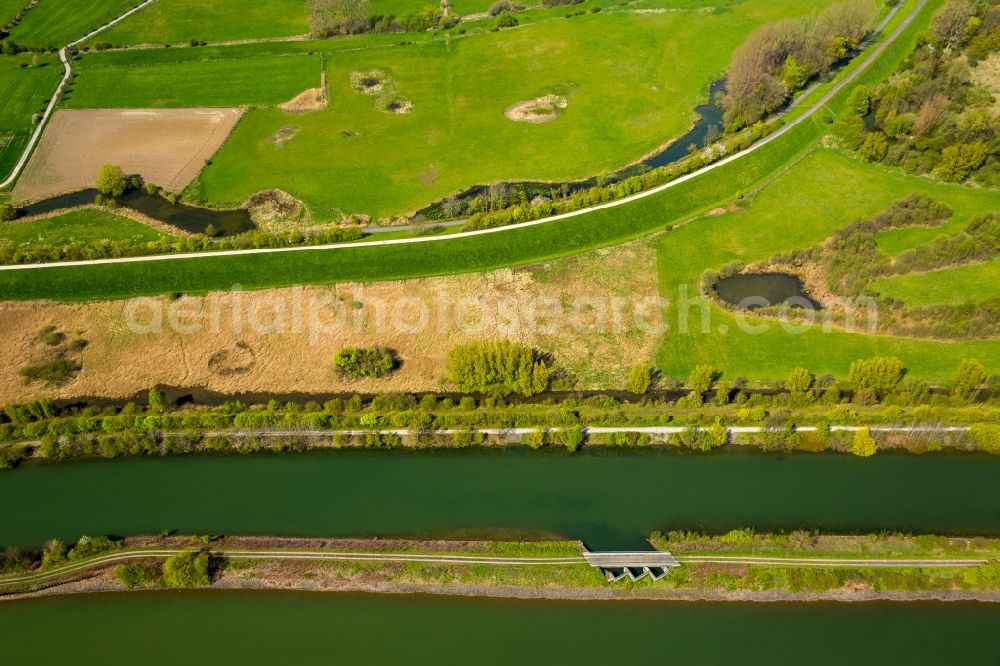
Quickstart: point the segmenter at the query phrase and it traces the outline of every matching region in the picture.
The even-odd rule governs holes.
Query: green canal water
[[[119,656],[149,666],[183,664],[346,664],[357,665],[418,664],[627,664],[631,663],[720,664],[996,664],[1000,659],[996,630],[1000,623],[1000,606],[972,604],[802,604],[709,604],[507,601],[409,596],[294,594],[261,592],[100,595],[0,604],[0,625],[4,633],[3,660],[10,664],[105,664]]]
[[[692,455],[657,450],[556,452],[536,453],[514,449],[454,451],[341,451],[279,456],[156,458],[29,466],[0,475],[0,506],[7,507],[0,522],[0,546],[32,546],[55,536],[69,541],[83,534],[122,535],[159,532],[337,536],[446,536],[553,534],[582,539],[593,549],[638,548],[650,531],[683,528],[718,531],[747,526],[763,529],[817,528],[827,531],[899,531],[1000,535],[1000,497],[996,493],[1000,456],[881,454],[866,460],[840,454],[768,455],[737,451]]]

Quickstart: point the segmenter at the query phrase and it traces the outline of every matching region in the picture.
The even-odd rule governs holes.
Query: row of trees
[[[399,17],[387,13],[373,16],[369,0],[309,0],[308,7],[310,25],[313,35],[324,38],[339,35],[359,34],[371,31],[382,33],[399,32],[421,32],[434,28],[448,28],[457,24],[460,20],[452,14],[449,0],[442,0],[436,5],[430,4]]]
[[[876,4],[868,0],[847,0],[831,6],[818,16],[810,19],[787,19],[766,24],[753,33],[735,52],[727,74],[727,93],[723,101],[727,129],[737,130],[750,125],[771,114],[785,104],[790,94],[804,87],[808,81],[828,71],[835,63],[855,50],[870,28],[876,13]]]

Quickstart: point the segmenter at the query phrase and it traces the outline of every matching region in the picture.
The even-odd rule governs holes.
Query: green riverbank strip
[[[469,593],[473,589],[498,588],[500,596],[515,596],[516,589],[554,589],[569,597],[598,598],[612,588],[616,593],[648,590],[652,595],[691,592],[706,593],[741,592],[792,595],[803,593],[935,593],[944,598],[978,594],[979,598],[1000,599],[1000,543],[999,539],[895,535],[822,535],[799,530],[786,534],[759,534],[743,528],[716,537],[684,532],[654,533],[649,540],[658,550],[673,549],[680,564],[662,579],[616,580],[613,584],[601,569],[586,563],[587,553],[579,542],[559,541],[525,542],[396,542],[385,550],[364,550],[378,542],[359,541],[350,549],[302,540],[269,540],[280,547],[252,547],[252,542],[238,537],[137,537],[120,542],[104,541],[106,551],[78,560],[64,563],[48,564],[39,570],[0,577],[0,595],[21,595],[109,573],[112,569],[120,580],[122,568],[145,567],[147,588],[164,587],[159,564],[183,553],[205,551],[216,563],[211,587],[254,587],[257,580],[270,587],[297,589],[322,578],[333,590],[356,581],[361,574],[386,585],[423,586],[432,591]],[[65,553],[54,558],[67,562]]]
[[[422,243],[238,255],[199,258],[195,260],[174,259],[25,270],[0,271],[0,298],[14,300],[48,299],[66,301],[114,299],[177,292],[190,294],[229,289],[238,284],[245,289],[357,281],[377,281],[471,272],[541,261],[638,238],[699,215],[760,185],[821,137],[826,127],[819,113],[813,115],[777,139],[746,156],[715,168],[710,174],[682,182],[664,192],[623,205],[542,224],[511,228],[481,236],[446,236]],[[905,58],[943,0],[917,1],[901,21],[916,13],[915,19],[856,80],[855,84],[873,84],[885,78]],[[852,86],[847,86],[830,100],[826,107],[832,115],[842,107]]]

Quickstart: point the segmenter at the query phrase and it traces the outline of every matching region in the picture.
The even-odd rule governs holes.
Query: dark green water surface
[[[582,539],[593,549],[639,548],[650,531],[683,528],[718,531],[747,526],[761,529],[817,528],[826,531],[903,531],[984,535],[1000,535],[1000,457],[969,455],[908,455],[883,453],[866,460],[842,454],[767,455],[735,451],[714,454],[685,455],[663,451],[593,451],[533,453],[524,450],[418,451],[343,451],[275,456],[156,458],[29,466],[0,475],[0,504],[6,508],[0,523],[0,545],[35,546],[54,536],[70,541],[80,535],[156,533],[164,529],[199,534],[354,536],[445,536],[553,534]]]
[[[996,630],[1000,623],[1000,606],[972,604],[739,604],[504,601],[475,599],[254,592],[214,592],[206,593],[141,593],[60,598],[0,604],[0,622],[4,635],[4,664],[104,664],[124,660],[149,666],[173,664],[335,664],[364,665],[415,664],[687,664],[881,664],[996,664],[1000,659]]]

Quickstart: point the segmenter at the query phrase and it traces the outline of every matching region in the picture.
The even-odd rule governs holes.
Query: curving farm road
[[[829,101],[871,67],[913,22],[928,0],[918,0],[910,13],[885,40],[877,44],[861,63],[804,112],[772,134],[742,151],[664,184],[618,200],[541,219],[505,226],[445,235],[279,248],[261,248],[157,255],[0,266],[0,271],[36,270],[48,268],[85,266],[210,258],[214,257],[310,251],[331,251],[355,248],[437,242],[503,232],[546,224],[628,204],[660,193],[707,174],[737,160],[743,159],[780,138],[824,108]],[[884,28],[903,7],[903,1],[890,10],[880,27]],[[128,16],[131,12],[73,44],[75,45]],[[148,0],[131,11],[137,11],[156,0]],[[46,119],[58,97],[58,92],[46,114]]]

